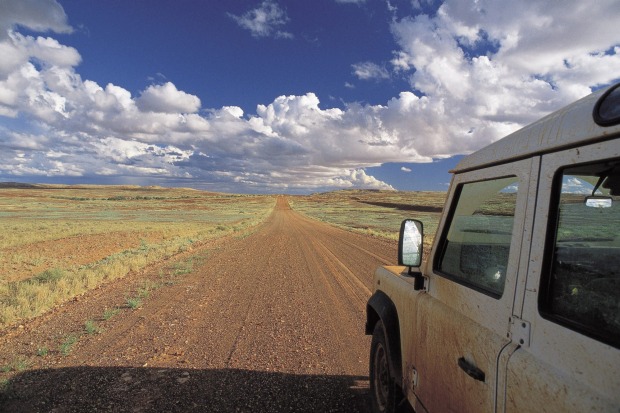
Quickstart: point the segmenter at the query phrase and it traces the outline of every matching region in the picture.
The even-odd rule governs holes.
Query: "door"
[[[542,158],[533,236],[526,286],[520,301],[515,306],[515,313],[531,326],[529,336],[510,357],[507,368],[506,387],[506,412],[534,411],[542,412],[579,411],[620,412],[620,349],[620,141],[616,139],[545,155]]]
[[[516,347],[508,337],[517,282],[517,270],[526,224],[526,210],[533,207],[533,203],[528,203],[529,176],[536,176],[537,163],[529,159],[466,173],[455,176],[449,202],[450,208],[435,242],[434,256],[430,257],[432,270],[428,283],[428,293],[419,297],[414,359],[415,380],[414,391],[418,402],[430,412],[494,412],[497,404],[498,360],[502,352],[511,352]]]

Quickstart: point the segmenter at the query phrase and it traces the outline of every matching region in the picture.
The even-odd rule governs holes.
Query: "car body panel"
[[[596,102],[606,92],[602,89],[463,159],[456,167],[431,251],[418,270],[424,278],[424,288],[416,290],[414,280],[406,267],[380,267],[375,274],[375,291],[381,291],[395,308],[401,352],[398,358],[401,366],[397,380],[409,402],[416,411],[431,412],[620,411],[620,352],[618,348],[548,316],[541,308],[541,284],[550,282],[550,270],[546,268],[550,249],[556,245],[554,235],[549,233],[557,224],[551,210],[559,202],[552,194],[559,170],[578,164],[592,164],[608,159],[617,166],[620,159],[620,124],[603,127],[593,121],[592,112]],[[491,294],[442,270],[439,264],[448,245],[447,240],[463,185],[500,178],[504,176],[517,176],[518,186],[504,287],[501,294]],[[457,241],[449,240],[460,249],[461,255],[468,251]],[[464,265],[457,259],[451,265]]]

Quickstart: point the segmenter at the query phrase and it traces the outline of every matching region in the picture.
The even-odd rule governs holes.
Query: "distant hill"
[[[0,182],[0,188],[36,188],[41,187],[37,184],[19,183],[17,182]]]
[[[204,195],[211,195],[215,196],[224,195],[231,195],[229,194],[199,190],[193,188],[183,187],[165,187],[154,185],[149,186],[129,185],[108,185],[86,184],[66,185],[68,184],[37,184],[13,182],[0,182],[0,189],[29,189],[52,190],[70,189],[71,190],[110,190],[143,191],[191,191],[198,192]]]
[[[0,182],[0,188],[8,188],[31,189],[99,189],[108,189],[106,188],[115,189],[135,189],[152,188],[150,187],[141,187],[137,185],[98,185],[80,184],[76,185],[54,184],[35,184],[12,182]]]

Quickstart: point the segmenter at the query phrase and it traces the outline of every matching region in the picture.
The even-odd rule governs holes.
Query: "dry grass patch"
[[[352,231],[389,239],[397,240],[401,222],[407,218],[413,218],[421,220],[424,224],[425,238],[425,249],[430,250],[446,198],[446,192],[416,192],[361,190],[344,190],[333,192],[315,194],[308,196],[297,196],[289,198],[291,206],[297,211],[311,217]]]
[[[0,224],[4,230],[0,235],[0,328],[24,319],[36,316],[58,304],[110,280],[122,277],[131,272],[189,250],[207,240],[245,231],[264,221],[275,205],[275,197],[219,194],[183,189],[107,187],[57,187],[43,186],[34,188],[4,189],[0,192]]]

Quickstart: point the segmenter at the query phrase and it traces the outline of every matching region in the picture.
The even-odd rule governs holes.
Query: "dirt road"
[[[309,219],[291,210],[285,198],[279,198],[273,214],[256,232],[244,238],[233,238],[198,248],[182,260],[192,260],[191,270],[151,292],[139,309],[125,308],[105,321],[102,317],[104,311],[125,302],[129,291],[144,283],[144,279],[160,280],[165,272],[160,268],[106,285],[34,321],[12,329],[0,337],[0,351],[15,359],[22,357],[28,368],[13,377],[0,401],[0,412],[89,412],[93,411],[138,412],[367,412],[369,338],[363,335],[365,303],[371,292],[372,274],[377,265],[395,262],[395,243],[354,234]],[[89,334],[84,332],[85,320],[95,320],[99,331]],[[76,336],[75,344],[64,348],[58,344]],[[182,268],[169,261],[167,268]]]

